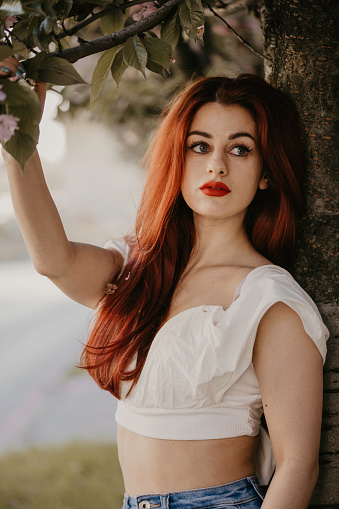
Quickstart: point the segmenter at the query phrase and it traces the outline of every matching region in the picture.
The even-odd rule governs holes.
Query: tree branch
[[[56,35],[54,39],[59,40],[67,36],[71,36],[83,28],[87,26],[96,20],[117,9],[122,10],[126,9],[132,6],[141,4],[146,2],[144,0],[132,0],[120,5],[113,5],[108,7],[84,20],[73,27],[69,30],[65,29],[65,31]]]
[[[247,47],[255,54],[263,59],[268,61],[271,62],[271,59],[270,59],[258,51],[254,49],[252,45],[241,36],[230,26],[226,20],[216,13],[212,7],[207,3],[206,4],[207,6],[211,12],[225,24],[238,39],[243,44]]]
[[[39,52],[32,48],[31,48],[22,40],[18,37],[11,31],[10,34],[11,37],[16,40],[20,43],[28,50],[31,52],[32,52],[37,55],[38,53]]]
[[[140,21],[133,24],[119,31],[82,44],[76,47],[64,49],[61,56],[57,51],[50,53],[51,56],[60,56],[72,63],[87,56],[101,52],[124,43],[129,38],[135,35],[139,35],[148,30],[150,30],[165,20],[171,12],[173,8],[184,0],[170,0],[156,11]]]

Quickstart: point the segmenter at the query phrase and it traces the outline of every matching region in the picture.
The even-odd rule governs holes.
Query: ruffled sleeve
[[[247,277],[242,286],[239,298],[233,304],[218,325],[229,329],[233,327],[237,335],[236,363],[239,371],[244,372],[252,361],[253,349],[259,322],[269,308],[277,302],[283,302],[294,310],[299,316],[302,321],[305,331],[317,347],[322,357],[324,364],[327,352],[326,343],[329,336],[329,332],[325,325],[315,304],[311,298],[285,269],[277,266],[262,266],[252,271]],[[256,456],[256,474],[262,486],[268,484],[274,471],[275,463],[271,442],[269,436],[262,426],[260,426],[259,439]],[[238,315],[242,315],[240,321]]]
[[[248,367],[248,362],[252,356],[254,342],[260,320],[271,306],[278,302],[283,302],[294,310],[301,318],[305,331],[318,348],[324,363],[327,351],[326,343],[329,333],[314,302],[287,271],[280,267],[271,265],[256,268],[248,275],[241,289],[240,296],[232,305],[223,320],[219,323],[219,327],[229,327],[233,325],[237,328],[237,337],[242,347],[238,349],[240,363],[244,362]],[[242,315],[241,321],[238,316]]]
[[[127,262],[129,251],[129,247],[124,238],[120,238],[122,239],[116,239],[110,240],[105,243],[104,248],[108,249],[113,248],[119,252],[123,257],[126,264],[126,260]]]

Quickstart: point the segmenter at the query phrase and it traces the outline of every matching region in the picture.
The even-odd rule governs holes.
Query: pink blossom
[[[18,22],[17,16],[13,15],[11,16],[7,16],[5,19],[5,27],[8,29],[13,27],[13,23],[14,24]]]
[[[0,139],[6,142],[10,140],[13,135],[15,130],[18,129],[18,122],[21,120],[17,117],[12,116],[14,115],[1,114],[3,115],[0,115]]]
[[[203,37],[205,29],[204,25],[197,27],[197,39],[202,42],[203,42]]]
[[[154,4],[154,2],[147,2],[142,4],[141,5],[142,9],[132,14],[132,18],[136,21],[140,21],[141,19],[145,18],[155,11],[157,8]],[[134,7],[130,8],[133,9],[133,8]]]
[[[4,101],[6,99],[6,95],[5,92],[2,91],[3,85],[0,85],[0,101]]]

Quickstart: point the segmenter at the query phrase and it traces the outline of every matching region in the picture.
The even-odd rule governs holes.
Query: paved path
[[[79,360],[81,349],[81,341],[85,341],[88,324],[92,314],[91,310],[72,301],[65,296],[45,278],[36,274],[30,261],[0,262],[0,346],[1,356],[0,379],[0,453],[33,445],[61,443],[73,439],[115,440],[116,428],[114,417],[116,402],[113,397],[98,388],[87,373],[73,367]]]

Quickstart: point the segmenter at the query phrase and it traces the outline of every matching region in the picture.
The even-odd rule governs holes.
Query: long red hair
[[[246,214],[245,223],[248,235],[255,248],[274,263],[287,267],[294,252],[296,219],[301,210],[303,200],[301,192],[304,170],[304,154],[296,108],[289,98],[257,76],[251,75],[242,75],[233,79],[222,77],[201,78],[184,88],[163,112],[160,126],[147,154],[148,176],[136,219],[135,235],[126,238],[130,248],[130,255],[121,273],[114,282],[117,286],[116,292],[103,298],[92,324],[87,344],[82,355],[83,365],[102,388],[119,397],[121,381],[130,380],[133,386],[138,380],[152,341],[168,311],[174,290],[189,259],[195,240],[195,232],[192,212],[183,200],[180,189],[185,161],[185,142],[190,125],[197,110],[206,103],[215,102],[225,105],[236,104],[243,106],[250,112],[256,122],[264,165],[263,170],[269,181],[268,189],[258,191]]]

